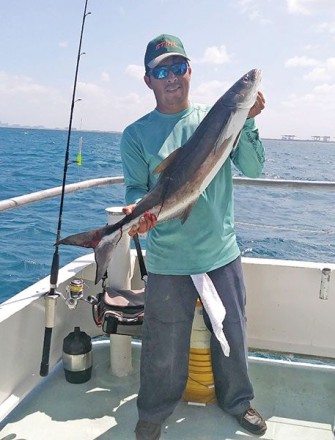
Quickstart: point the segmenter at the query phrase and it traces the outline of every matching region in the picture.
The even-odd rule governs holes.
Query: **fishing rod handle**
[[[57,294],[47,294],[45,297],[45,327],[42,357],[40,368],[40,375],[43,377],[47,376],[49,371],[49,362],[51,343],[52,330],[55,324],[55,313],[56,301],[59,295]]]
[[[52,330],[52,328],[45,327],[44,339],[43,346],[42,358],[40,368],[40,376],[44,377],[48,375],[49,371],[49,359],[51,342]]]

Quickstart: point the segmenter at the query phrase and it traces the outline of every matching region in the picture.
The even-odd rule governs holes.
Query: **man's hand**
[[[128,233],[131,237],[137,233],[138,233],[142,234],[147,232],[151,229],[156,226],[157,222],[157,219],[155,215],[150,213],[151,212],[146,212],[141,218],[140,216],[139,225],[133,225],[132,227]],[[128,215],[131,214],[136,206],[136,204],[132,204],[132,205],[125,206],[122,210],[124,214]]]
[[[262,93],[263,92],[258,91],[257,97],[255,103],[251,108],[250,110],[247,118],[253,118],[259,114],[261,113],[261,112],[265,107],[265,99]]]

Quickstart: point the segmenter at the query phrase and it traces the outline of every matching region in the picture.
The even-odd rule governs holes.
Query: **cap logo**
[[[178,47],[176,43],[174,42],[164,41],[156,45],[156,50],[159,50],[160,48],[169,46]]]

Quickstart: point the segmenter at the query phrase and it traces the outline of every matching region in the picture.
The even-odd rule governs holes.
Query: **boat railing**
[[[314,190],[333,191],[335,190],[335,181],[317,181],[297,180],[252,178],[238,177],[233,177],[234,185],[243,186],[262,187],[278,189]],[[52,188],[14,197],[0,201],[0,212],[2,212],[22,206],[48,199],[59,196],[62,192],[62,186]],[[123,176],[117,176],[115,177],[108,177],[91,179],[69,184],[65,186],[65,193],[68,193],[85,190],[96,187],[108,186],[125,183]]]

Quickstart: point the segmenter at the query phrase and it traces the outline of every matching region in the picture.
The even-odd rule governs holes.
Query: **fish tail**
[[[114,250],[117,245],[122,237],[122,228],[119,228],[107,236],[103,239],[101,239],[97,246],[94,249],[96,265],[96,273],[95,284],[97,284],[103,277],[106,274],[108,266]]]
[[[107,225],[100,228],[95,229],[80,233],[68,236],[63,239],[59,240],[56,244],[58,245],[62,244],[67,245],[72,245],[82,247],[91,248],[95,249],[99,244],[104,237],[120,230],[122,231],[122,227],[127,223],[125,220],[127,216],[118,222],[112,225]]]
[[[96,265],[96,276],[95,283],[97,284],[105,274],[107,270],[108,264],[112,255],[113,251],[120,240],[122,236],[122,225],[120,228],[120,222],[113,225],[108,225],[100,228],[69,236],[57,242],[57,245],[61,244],[66,245],[71,245],[94,249]]]
[[[55,244],[59,245],[61,244],[66,245],[71,245],[95,249],[95,248],[99,243],[104,236],[106,235],[108,226],[105,226],[100,228],[80,233],[72,235],[60,240]]]

